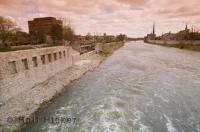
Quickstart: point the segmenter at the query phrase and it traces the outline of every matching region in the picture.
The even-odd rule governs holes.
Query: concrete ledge
[[[36,49],[17,51],[0,53],[0,63],[1,61],[0,68],[0,101],[1,103],[5,103],[10,99],[15,96],[18,96],[19,93],[26,91],[30,89],[36,85],[43,82],[52,76],[59,72],[72,66],[74,62],[72,61],[78,61],[72,59],[72,56],[76,56],[78,58],[79,54],[78,54],[70,47],[62,46],[58,46],[56,47],[42,48]]]
[[[0,112],[0,131],[7,131],[16,130],[16,129],[20,130],[21,125],[18,120],[15,122],[9,123],[7,120],[10,116],[13,120],[14,118],[18,119],[19,117],[23,117],[28,118],[33,116],[32,114],[36,112],[45,102],[47,102],[60,93],[66,88],[64,87],[70,83],[70,82],[79,78],[85,73],[90,70],[92,70],[96,67],[103,61],[104,57],[102,57],[96,54],[92,54],[92,55],[86,57],[85,59],[89,60],[88,63],[84,63],[80,65],[76,65],[63,71],[58,73],[52,77],[36,86],[33,87],[29,90],[25,91],[14,97],[9,100],[5,105],[1,107]]]

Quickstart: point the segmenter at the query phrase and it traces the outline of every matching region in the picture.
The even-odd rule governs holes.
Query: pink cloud
[[[78,34],[85,34],[88,32],[107,32],[111,34],[125,33],[132,37],[142,36],[151,31],[151,28],[153,21],[156,21],[157,32],[160,34],[163,32],[167,32],[170,30],[174,32],[184,27],[185,23],[194,24],[198,27],[200,18],[198,17],[200,3],[199,0],[182,0],[180,3],[180,0],[164,0],[160,1],[156,0],[14,0],[0,0],[0,11],[2,16],[8,16],[14,18],[23,29],[27,31],[27,21],[35,17],[47,16],[51,16],[71,18],[72,24]]]

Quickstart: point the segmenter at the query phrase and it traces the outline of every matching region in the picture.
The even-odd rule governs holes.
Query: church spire
[[[155,23],[154,21],[153,28],[153,34],[155,34]]]

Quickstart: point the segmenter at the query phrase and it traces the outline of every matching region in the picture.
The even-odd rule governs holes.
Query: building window
[[[28,60],[26,59],[22,59],[22,63],[23,63],[24,70],[28,70],[29,69],[28,66]]]
[[[64,58],[66,55],[65,51],[64,50],[63,52]]]
[[[38,67],[37,58],[38,57],[33,57],[32,59],[33,63],[33,67]]]
[[[41,55],[41,58],[42,64],[45,64],[45,55]]]
[[[17,73],[16,62],[14,61],[10,62],[8,62],[11,74],[13,74]]]
[[[62,53],[60,51],[59,53],[59,57],[61,60],[62,56]]]
[[[57,60],[57,53],[54,53],[54,60]]]
[[[48,61],[51,62],[52,62],[52,55],[50,54],[48,54]]]

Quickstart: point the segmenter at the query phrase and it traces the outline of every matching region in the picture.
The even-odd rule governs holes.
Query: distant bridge
[[[131,41],[140,41],[145,39],[143,38],[129,38],[126,40]]]

